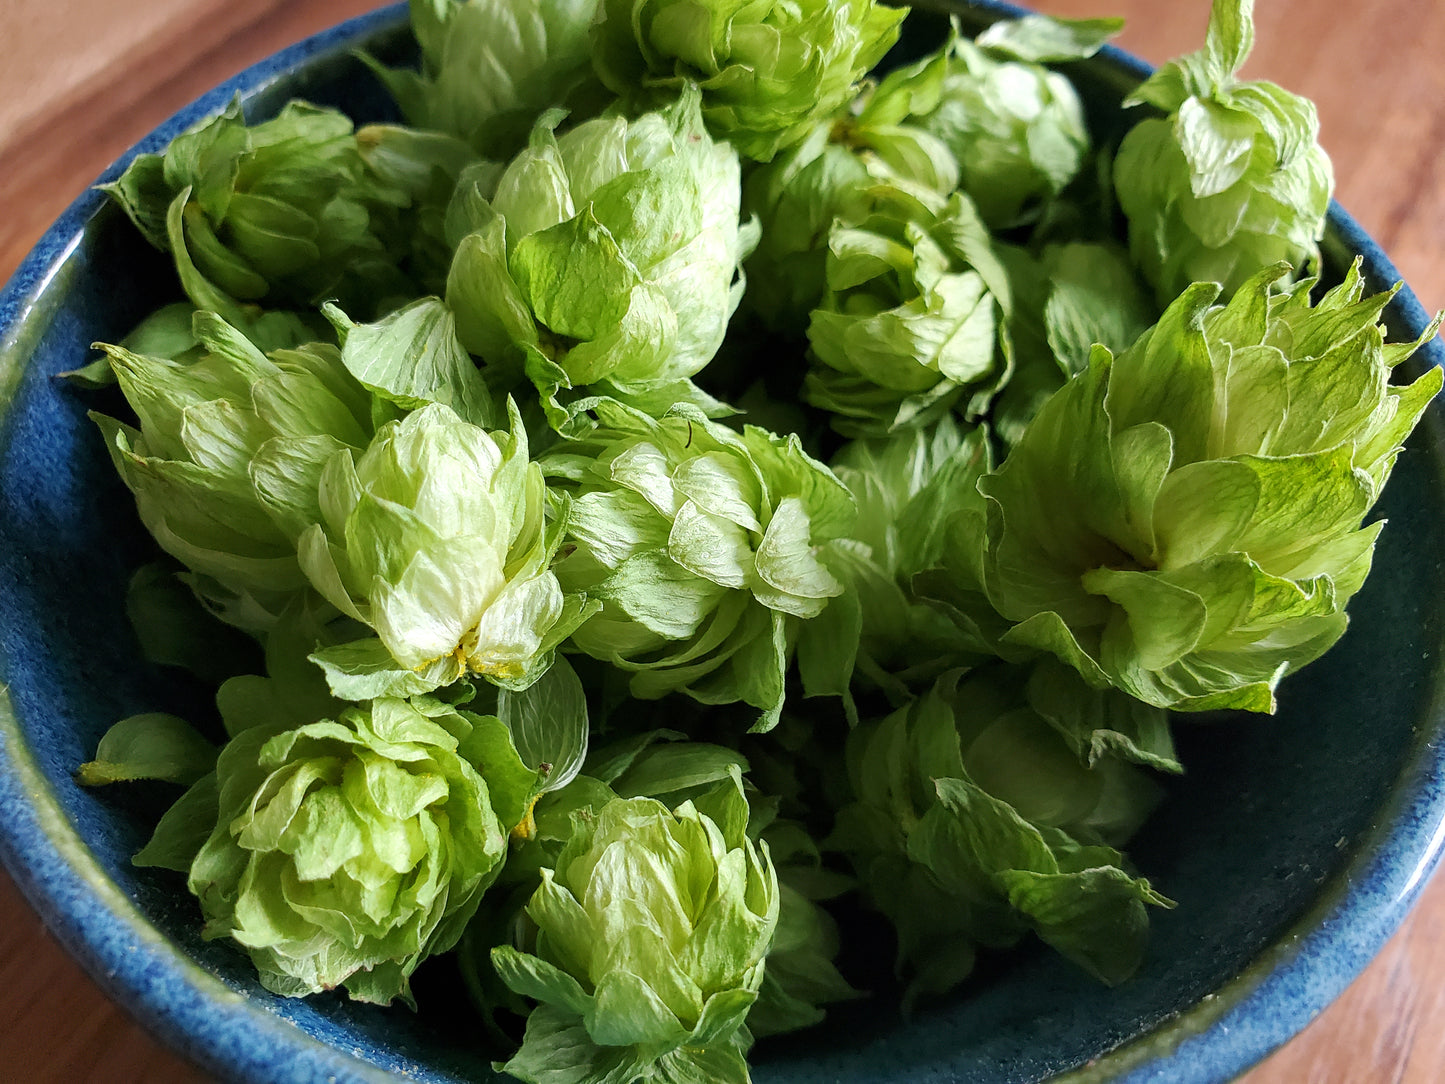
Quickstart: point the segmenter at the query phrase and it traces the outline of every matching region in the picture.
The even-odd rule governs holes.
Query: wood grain
[[[34,110],[11,134],[0,128],[0,209],[0,271],[7,277],[46,228],[85,187],[130,146],[189,101],[279,49],[345,19],[380,6],[375,0],[185,0],[185,5],[157,24],[152,35],[134,46],[114,51],[97,63],[92,74],[75,84],[65,76],[47,107]],[[68,0],[78,27],[97,27],[99,39],[155,0],[115,5],[99,0]],[[26,52],[30,43],[17,36],[29,26],[16,13],[45,6],[50,0],[6,0],[0,15],[0,40],[13,52]],[[15,70],[0,64],[0,100],[22,93]],[[70,66],[57,63],[57,71],[68,72]]]
[[[114,158],[182,104],[275,49],[372,6],[370,0],[66,0],[59,5],[75,35],[57,34],[55,0],[5,0],[0,15],[0,42],[26,62],[0,67],[0,102],[24,102],[0,113],[0,279],[5,279],[51,220]],[[1312,97],[1320,109],[1323,142],[1335,161],[1339,199],[1386,248],[1429,309],[1445,306],[1445,70],[1445,6],[1430,0],[1357,0],[1349,5],[1310,0],[1257,0],[1258,45],[1246,71]],[[1436,878],[1395,938],[1342,998],[1296,1039],[1243,1078],[1245,1084],[1431,1084],[1445,1075],[1445,881]],[[99,991],[46,932],[5,875],[0,873],[0,1065],[6,1078],[41,1082],[188,1082],[204,1076],[159,1046]],[[1204,1],[1165,4],[1155,0],[1042,0],[1035,6],[1060,15],[1124,14],[1130,21],[1120,44],[1155,62],[1198,47],[1208,12]]]

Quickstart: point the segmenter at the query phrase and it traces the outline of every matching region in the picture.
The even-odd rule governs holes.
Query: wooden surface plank
[[[47,105],[32,107],[12,132],[0,127],[0,209],[0,273],[7,277],[46,228],[85,187],[130,146],[187,103],[233,75],[290,43],[381,5],[374,0],[185,0],[185,8],[156,23],[153,35],[129,48],[121,46],[93,64],[93,72],[78,82],[62,74]],[[104,40],[106,32],[157,0],[135,0],[121,5],[105,0],[66,0],[73,27],[98,27],[92,38]],[[33,24],[22,13],[47,6],[51,0],[0,0],[0,40],[10,52],[24,53],[57,44],[44,39],[33,43],[19,36]],[[17,70],[0,62],[0,100],[42,93],[33,83],[22,88]],[[71,69],[58,58],[53,70],[64,74]]]
[[[275,49],[372,6],[369,0],[63,0],[5,0],[0,15],[0,42],[26,62],[0,66],[0,134],[0,279],[5,279],[50,221],[118,154],[188,100]],[[1257,0],[1258,45],[1246,71],[1312,97],[1320,108],[1324,144],[1335,160],[1339,199],[1387,249],[1428,308],[1445,306],[1445,69],[1445,6],[1430,0],[1358,0],[1348,5],[1312,0]],[[1445,879],[1438,878],[1380,957],[1316,1023],[1244,1079],[1247,1084],[1357,1084],[1380,1081],[1426,1084],[1445,1077]],[[155,1043],[96,988],[50,938],[4,874],[0,874],[0,1062],[12,1078],[42,1082],[191,1081],[205,1078]],[[1140,0],[1043,0],[1035,6],[1063,15],[1123,14],[1131,20],[1120,44],[1156,62],[1198,46],[1203,34],[1207,4]],[[76,28],[72,38],[55,31],[61,24]]]
[[[83,0],[60,0],[46,3],[21,3],[8,12],[6,41],[22,43],[23,47],[7,49],[4,75],[0,77],[0,145],[10,143],[14,134],[47,114],[57,100],[82,96],[81,87],[92,81],[117,55],[128,55],[170,35],[172,25],[191,21],[196,15],[194,0],[151,0],[135,6],[99,5]],[[86,29],[77,34],[78,25]]]

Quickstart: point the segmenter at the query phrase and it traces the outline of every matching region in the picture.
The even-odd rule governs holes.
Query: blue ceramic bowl
[[[1046,1079],[1199,1082],[1228,1080],[1298,1031],[1350,981],[1396,928],[1436,861],[1445,831],[1440,670],[1445,569],[1445,434],[1437,402],[1401,459],[1378,512],[1389,519],[1368,585],[1353,602],[1351,631],[1326,659],[1284,686],[1279,714],[1180,726],[1180,750],[1189,769],[1132,850],[1140,866],[1180,907],[1154,916],[1155,936],[1138,977],[1106,990],[1054,955],[1027,950],[905,1023],[884,999],[837,1011],[823,1028],[755,1051],[758,1084],[963,1081],[999,1084]],[[447,975],[418,984],[422,1013],[382,1010],[331,997],[287,1001],[261,990],[245,957],[225,943],[203,943],[197,909],[176,875],[132,869],[127,858],[146,840],[164,797],[84,791],[71,778],[112,720],[177,703],[174,684],[142,663],[123,611],[123,584],[150,551],[78,394],[54,377],[86,361],[93,340],[115,340],[176,289],[168,266],[99,195],[88,191],[49,230],[0,297],[0,853],[26,895],[96,979],[172,1046],[223,1078],[292,1082],[408,1079],[437,1082],[492,1078]],[[276,55],[192,104],[140,143],[104,179],[241,93],[251,115],[265,115],[294,94],[343,107],[361,120],[387,116],[384,95],[350,53],[362,45],[391,60],[409,54],[400,6],[358,19]],[[1117,101],[1148,69],[1122,53],[1110,50],[1074,69],[1099,132],[1121,124]],[[1398,275],[1379,249],[1337,205],[1331,211],[1326,250],[1334,274],[1360,253],[1373,289],[1388,286]],[[1393,337],[1413,340],[1428,319],[1407,289],[1386,310]],[[919,13],[910,23],[917,53],[939,38],[942,21]],[[1410,362],[1411,376],[1445,356],[1436,341]],[[1013,9],[980,4],[965,11],[976,25]]]

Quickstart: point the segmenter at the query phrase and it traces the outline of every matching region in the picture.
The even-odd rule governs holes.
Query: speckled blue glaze
[[[1299,1030],[1349,982],[1396,928],[1437,860],[1445,834],[1440,667],[1445,583],[1445,409],[1437,402],[1401,459],[1378,512],[1392,520],[1378,547],[1374,575],[1352,605],[1352,631],[1326,659],[1283,687],[1279,715],[1182,724],[1180,750],[1189,767],[1132,851],[1141,869],[1181,906],[1157,916],[1149,957],[1135,980],[1109,991],[1042,949],[988,967],[958,996],[902,1022],[886,996],[835,1012],[825,1028],[756,1049],[757,1084],[1020,1083],[1049,1079],[1202,1084],[1229,1080]],[[293,1002],[263,992],[244,957],[225,944],[200,941],[196,909],[178,876],[128,865],[169,796],[84,792],[70,777],[112,720],[140,710],[180,710],[202,696],[141,665],[123,613],[123,582],[150,550],[85,412],[93,402],[53,378],[87,360],[90,341],[117,338],[174,289],[165,260],[138,243],[121,215],[90,191],[60,217],[0,297],[0,855],[47,922],[103,986],[170,1044],[223,1079],[287,1082],[494,1079],[447,979],[419,980],[422,1014],[377,1010],[332,996]],[[403,51],[400,6],[351,22],[281,53],[203,97],[139,143],[104,179],[241,93],[251,114],[264,115],[294,93],[344,107],[362,120],[385,116],[384,95],[349,53],[362,42],[386,55]],[[1119,94],[1148,68],[1110,48],[1095,61],[1069,69],[1082,86],[1096,133],[1119,127]],[[1335,272],[1360,253],[1376,289],[1398,278],[1382,251],[1336,206],[1325,251]],[[1428,319],[1407,289],[1386,312],[1394,338],[1414,338]],[[921,52],[941,32],[941,21],[916,13],[903,51]],[[1438,341],[1409,362],[1410,376],[1445,359]],[[1017,10],[981,2],[968,9],[978,21]]]

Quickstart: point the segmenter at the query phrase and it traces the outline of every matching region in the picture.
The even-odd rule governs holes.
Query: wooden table
[[[292,41],[374,6],[369,0],[2,0],[0,33],[0,281],[6,279],[47,225],[115,157],[177,108],[224,78]],[[1258,0],[1258,45],[1246,71],[1312,97],[1320,107],[1324,144],[1334,158],[1340,200],[1389,251],[1428,309],[1445,307],[1445,64],[1445,6],[1431,0]],[[1244,1078],[1247,1084],[1426,1084],[1445,1078],[1445,878],[1438,878],[1375,963],[1305,1032]],[[154,1042],[98,990],[46,933],[5,874],[0,876],[0,1076],[44,1082],[180,1082],[205,1079]],[[1156,63],[1198,47],[1205,29],[1206,0],[1043,0],[1036,6],[1060,15],[1123,14],[1131,19],[1121,44]]]

